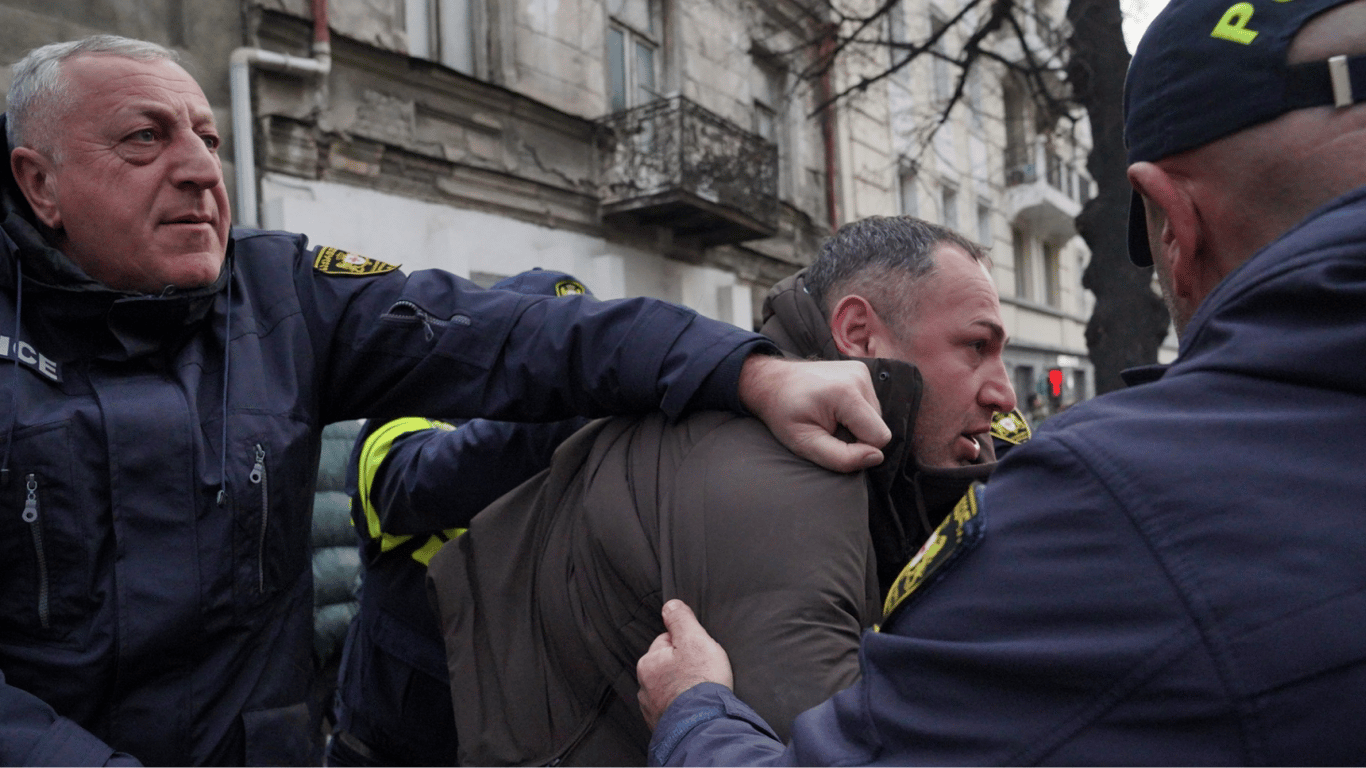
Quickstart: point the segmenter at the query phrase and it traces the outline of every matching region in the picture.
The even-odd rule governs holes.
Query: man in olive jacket
[[[731,654],[737,691],[782,731],[795,715],[857,680],[860,634],[879,620],[888,584],[973,479],[985,479],[995,461],[990,438],[994,415],[1016,407],[1000,353],[1005,341],[997,297],[980,248],[950,231],[909,217],[863,220],[840,229],[812,267],[776,285],[766,301],[763,332],[796,357],[866,360],[893,437],[881,466],[860,475],[832,473],[793,455],[755,419],[718,412],[700,413],[676,423],[654,417],[604,419],[592,423],[561,445],[548,469],[482,511],[465,534],[439,551],[428,569],[446,643],[461,761],[467,764],[644,764],[650,735],[636,704],[635,662],[662,630],[660,606],[676,596],[692,604]]]

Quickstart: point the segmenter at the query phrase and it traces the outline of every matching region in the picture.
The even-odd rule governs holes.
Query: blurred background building
[[[1088,255],[1071,222],[1093,189],[1084,167],[1090,132],[1085,122],[1042,115],[1007,65],[987,61],[958,89],[957,72],[933,57],[919,57],[889,77],[829,105],[831,97],[905,54],[893,47],[829,59],[830,3],[803,0],[331,0],[0,0],[0,55],[8,64],[34,46],[103,31],[149,39],[182,51],[212,104],[225,139],[223,158],[238,224],[302,231],[314,240],[414,269],[441,267],[485,284],[536,266],[578,274],[603,298],[644,295],[682,303],[714,318],[753,328],[766,288],[810,260],[834,225],[864,216],[905,212],[953,227],[990,247],[1011,342],[1006,356],[1023,406],[1034,392],[1049,411],[1095,392],[1083,332],[1092,300],[1079,281]],[[924,39],[958,14],[957,0],[904,0],[881,20],[890,40]],[[1061,0],[1029,0],[1026,46],[1043,57],[1058,48]],[[1027,47],[1003,37],[997,51],[1005,62],[1024,59]],[[949,27],[939,44],[958,46]]]

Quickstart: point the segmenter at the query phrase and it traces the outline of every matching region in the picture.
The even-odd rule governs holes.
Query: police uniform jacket
[[[236,230],[219,281],[203,289],[143,295],[115,292],[90,279],[41,239],[5,165],[0,248],[0,673],[0,764],[101,764],[117,749],[151,764],[264,764],[302,761],[312,741],[307,711],[312,595],[308,551],[310,506],[323,424],[366,416],[392,418],[417,412],[439,416],[538,419],[660,408],[675,416],[686,406],[737,407],[735,388],[742,357],[762,339],[659,301],[597,302],[488,291],[436,270],[407,276],[375,261],[329,249],[310,249],[301,235]]]
[[[796,719],[787,750],[749,709],[718,684],[698,685],[669,708],[654,735],[652,760],[672,764],[1181,764],[1356,765],[1366,752],[1366,567],[1366,443],[1357,437],[1366,410],[1366,187],[1333,201],[1251,258],[1213,290],[1188,324],[1178,358],[1160,379],[1098,398],[1051,419],[1030,443],[1013,450],[992,478],[941,530],[944,540],[878,632],[864,635],[862,682]]]
[[[446,645],[462,764],[643,765],[649,735],[636,703],[635,663],[663,627],[659,612],[664,601],[678,596],[695,607],[730,653],[737,689],[778,725],[857,679],[859,632],[880,618],[882,601],[877,568],[880,546],[908,557],[925,533],[908,484],[914,464],[907,449],[920,394],[920,374],[905,362],[868,361],[893,439],[883,466],[869,474],[839,474],[813,465],[788,452],[757,420],[719,413],[697,414],[673,425],[655,416],[594,421],[559,447],[549,468],[476,515],[467,533],[442,548],[428,568]],[[820,334],[820,310],[804,294],[779,308],[791,331],[821,347]],[[806,352],[807,344],[773,333],[788,351]],[[983,464],[963,476],[984,477],[991,467]]]

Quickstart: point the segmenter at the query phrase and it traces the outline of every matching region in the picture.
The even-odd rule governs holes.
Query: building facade
[[[1045,114],[1021,74],[997,61],[981,58],[966,73],[949,60],[962,58],[963,45],[988,9],[984,2],[965,12],[960,0],[909,0],[887,15],[889,65],[896,68],[907,44],[927,44],[930,50],[899,67],[886,81],[892,143],[895,151],[899,210],[950,226],[989,247],[1010,343],[1004,355],[1022,408],[1044,416],[1094,395],[1094,370],[1087,357],[1085,327],[1095,299],[1080,283],[1090,253],[1076,232],[1074,219],[1095,188],[1084,167],[1091,137],[1084,112],[1060,116]],[[1064,41],[1062,0],[1035,0],[1019,5],[1023,41],[1008,27],[988,37],[984,46],[1011,64],[1056,67]],[[1030,395],[1037,395],[1037,408],[1030,408]]]
[[[991,247],[1011,344],[1006,354],[1023,405],[1034,391],[1055,409],[1094,392],[1083,333],[1092,300],[1079,283],[1087,254],[1071,223],[1092,188],[1083,166],[1089,139],[1086,124],[1038,120],[1024,88],[1001,65],[986,63],[969,79],[947,121],[931,132],[959,74],[941,58],[921,57],[874,86],[819,110],[834,95],[896,61],[899,49],[842,50],[826,74],[810,75],[829,52],[829,3],[816,0],[395,0],[0,0],[0,55],[10,62],[40,44],[103,31],[144,38],[179,49],[206,91],[226,140],[224,157],[237,223],[304,232],[313,240],[415,269],[441,267],[486,284],[535,266],[575,273],[603,298],[646,295],[686,304],[711,317],[753,328],[766,288],[810,260],[834,225],[868,215],[906,212],[953,227]],[[881,26],[892,40],[919,40],[941,28],[944,53],[962,44],[955,0],[903,0]],[[1027,21],[1029,47],[1047,51],[1062,11],[1038,0]],[[1001,39],[1001,56],[1023,58],[1019,42]],[[1051,397],[1050,371],[1062,372],[1056,397]]]

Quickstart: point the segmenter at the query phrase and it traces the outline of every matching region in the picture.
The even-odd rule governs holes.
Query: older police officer
[[[310,500],[323,424],[344,419],[422,414],[541,420],[607,412],[749,406],[798,449],[848,470],[879,460],[874,445],[847,445],[828,434],[840,420],[872,444],[886,442],[865,368],[800,365],[750,353],[768,348],[760,337],[657,301],[598,302],[484,291],[449,273],[404,274],[391,265],[332,248],[311,249],[300,234],[231,230],[212,111],[201,89],[165,48],[124,38],[99,37],[36,49],[16,65],[8,100],[9,163],[1,174],[0,319],[5,385],[0,404],[0,763],[94,764],[130,758],[165,764],[287,764],[309,757],[306,700],[312,591],[307,552]]]

